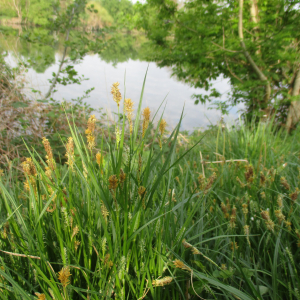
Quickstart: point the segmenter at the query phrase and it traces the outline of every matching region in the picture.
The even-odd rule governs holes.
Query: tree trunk
[[[300,68],[297,73],[297,75],[295,79],[293,88],[292,92],[292,96],[297,97],[296,100],[292,101],[288,112],[287,122],[286,126],[288,130],[290,130],[294,129],[297,124],[300,120],[300,99],[299,95],[300,91]]]
[[[247,50],[244,42],[243,29],[243,1],[245,0],[239,0],[239,14],[238,29],[240,41],[240,43],[242,47],[244,55],[254,71],[265,86],[265,91],[264,102],[267,106],[268,105],[271,95],[271,87],[270,83],[268,79],[260,69],[252,58],[250,54]]]

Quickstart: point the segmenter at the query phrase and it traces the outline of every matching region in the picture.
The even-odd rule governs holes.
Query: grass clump
[[[300,233],[298,198],[299,174],[299,154],[298,131],[292,137],[273,130],[270,124],[262,123],[248,127],[241,125],[232,130],[221,124],[203,133],[195,132],[187,137],[178,132],[180,125],[166,135],[166,122],[162,119],[153,127],[154,116],[148,108],[141,110],[142,95],[134,120],[134,103],[129,99],[123,102],[117,83],[112,89],[118,106],[124,103],[123,116],[115,125],[97,138],[97,120],[93,115],[88,119],[85,132],[81,134],[73,123],[69,124],[71,133],[65,143],[65,162],[61,164],[54,160],[52,144],[46,137],[41,141],[46,154],[42,155],[28,147],[30,154],[21,165],[25,178],[22,182],[15,180],[13,168],[7,168],[0,180],[1,195],[0,284],[3,299],[195,299],[199,297],[207,299],[282,299],[287,297],[298,300],[298,285]]]

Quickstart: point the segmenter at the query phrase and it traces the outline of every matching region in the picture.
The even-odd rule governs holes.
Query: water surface
[[[181,128],[183,130],[193,130],[194,128],[205,127],[210,124],[216,124],[221,116],[221,112],[216,110],[209,110],[207,105],[200,104],[196,105],[191,97],[194,94],[208,94],[203,90],[193,88],[171,76],[172,71],[168,68],[159,68],[155,63],[131,58],[122,57],[122,62],[118,62],[118,59],[107,59],[107,52],[106,57],[102,58],[97,54],[90,54],[85,57],[81,63],[75,66],[75,70],[89,80],[83,81],[80,85],[74,84],[65,86],[57,85],[56,90],[52,97],[60,101],[73,99],[82,96],[85,91],[93,87],[95,88],[90,95],[86,102],[95,108],[103,108],[110,114],[117,111],[116,103],[112,99],[110,92],[111,84],[117,81],[120,82],[120,88],[123,95],[126,90],[125,98],[130,98],[135,102],[137,107],[140,96],[144,78],[148,67],[148,70],[143,100],[143,107],[149,106],[152,111],[156,111],[165,98],[166,102],[158,113],[162,114],[164,109],[164,117],[171,128],[176,125],[184,107],[184,117]],[[31,52],[30,57],[34,56],[37,62],[34,66],[29,68],[26,77],[26,90],[29,96],[40,100],[40,95],[30,93],[31,88],[41,90],[41,95],[45,95],[50,85],[48,81],[52,76],[52,73],[57,71],[61,56],[57,49],[51,61],[42,66],[38,65],[39,59],[39,51]],[[214,86],[222,95],[222,100],[226,100],[230,91],[230,87],[226,79],[220,78],[213,82]],[[13,51],[10,47],[7,61],[13,66],[17,60],[29,58],[21,52]],[[229,115],[225,118],[229,121],[238,118],[238,107],[231,109]]]

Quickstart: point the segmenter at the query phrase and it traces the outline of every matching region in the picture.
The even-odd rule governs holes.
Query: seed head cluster
[[[124,100],[124,106],[127,116],[129,122],[130,130],[130,134],[132,133],[133,127],[133,122],[132,122],[134,107],[133,109],[134,102],[129,98],[128,98]]]
[[[144,139],[145,133],[149,125],[150,117],[150,111],[149,107],[146,107],[143,111],[142,116],[143,114],[143,119],[142,132],[142,136]]]
[[[88,120],[87,124],[87,128],[85,132],[87,139],[88,144],[88,148],[91,150],[95,148],[96,143],[95,142],[95,137],[94,132],[96,127],[96,123],[97,119],[96,119],[95,115],[91,115],[89,119]]]
[[[113,100],[117,103],[118,107],[120,106],[120,102],[122,99],[122,98],[119,88],[119,82],[115,82],[117,83],[113,83],[111,90],[111,94],[113,95]]]
[[[74,145],[73,138],[71,137],[68,138],[68,143],[66,145],[66,152],[65,156],[67,157],[67,160],[66,165],[67,163],[69,167],[73,172],[74,170]]]
[[[47,163],[50,170],[53,171],[56,169],[56,165],[53,156],[53,154],[51,146],[49,140],[44,137],[43,136],[42,142],[46,151],[47,155],[46,156],[46,163]]]
[[[58,278],[64,288],[66,288],[66,286],[70,284],[70,282],[69,278],[71,275],[70,270],[69,272],[69,267],[65,266],[67,267],[63,267],[63,269],[57,274],[59,274]]]

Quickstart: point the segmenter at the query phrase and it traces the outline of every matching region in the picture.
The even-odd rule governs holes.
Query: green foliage
[[[186,1],[183,7],[172,0],[148,0],[146,5],[136,5],[137,15],[137,25],[145,30],[155,50],[149,55],[149,59],[157,62],[161,66],[171,66],[176,76],[195,87],[211,89],[211,80],[217,79],[220,75],[229,79],[233,91],[228,97],[227,104],[235,105],[241,102],[245,103],[251,119],[253,113],[259,109],[264,110],[269,106],[278,110],[278,120],[284,123],[290,102],[296,100],[291,95],[294,87],[296,95],[300,95],[294,79],[299,69],[299,46],[297,42],[299,38],[300,14],[297,1],[278,0],[274,1],[245,1],[243,8],[242,29],[245,48],[243,47],[239,33],[239,1],[208,1],[200,0]],[[222,96],[215,91],[211,90],[210,98],[205,98],[200,95],[196,95],[196,101],[208,102]],[[250,55],[254,64],[250,62],[246,52]],[[271,94],[267,91],[270,84]],[[261,72],[255,70],[255,64]],[[267,111],[261,111],[263,115]]]
[[[137,299],[144,296],[148,299],[182,299],[188,294],[194,299],[202,298],[227,299],[274,299],[297,298],[299,285],[299,251],[300,239],[299,204],[299,130],[289,136],[284,132],[274,131],[268,123],[253,124],[249,127],[240,124],[234,128],[227,128],[222,122],[203,133],[198,131],[189,136],[179,135],[179,126],[166,135],[161,135],[161,126],[149,126],[147,130],[136,121],[131,134],[125,114],[120,122],[107,127],[113,127],[107,133],[97,134],[94,116],[89,119],[85,138],[70,124],[71,139],[65,140],[67,154],[65,162],[53,162],[49,145],[43,140],[48,157],[44,161],[44,155],[28,146],[32,158],[24,161],[21,166],[27,177],[17,180],[12,163],[8,164],[4,176],[0,177],[0,248],[2,252],[0,263],[0,286],[4,299],[30,299],[29,294],[41,293],[59,299]],[[65,266],[71,274],[70,283],[64,286],[59,274]]]
[[[17,13],[13,6],[12,1],[13,0],[3,0],[1,1],[0,12],[0,18],[6,17],[4,18],[10,18],[17,17]]]
[[[131,1],[129,0],[97,0],[109,13],[114,19],[116,23],[123,23],[121,22],[125,20],[128,15],[132,15],[133,11],[132,6],[133,6]]]
[[[113,17],[109,14],[109,12],[96,1],[89,1],[86,6],[87,22],[88,26],[90,26],[94,28],[100,28],[104,26],[110,26],[112,25],[114,21]]]
[[[54,14],[54,8],[58,1],[54,0],[30,0],[30,4],[28,1],[23,1],[21,2],[22,14],[23,19],[32,24],[37,25],[44,26],[48,24],[50,18],[52,18]]]

